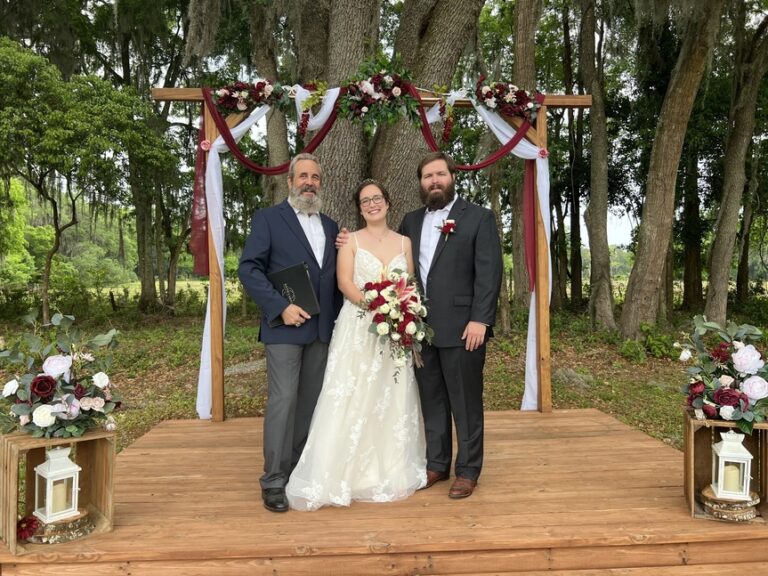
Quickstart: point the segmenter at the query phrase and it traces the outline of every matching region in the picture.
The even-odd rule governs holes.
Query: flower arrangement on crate
[[[51,325],[42,327],[31,316],[26,319],[33,327],[33,331],[11,347],[0,351],[0,362],[11,366],[11,371],[18,366],[23,373],[6,382],[2,391],[2,400],[10,406],[0,414],[0,424],[4,434],[16,428],[35,437],[56,438],[81,437],[87,430],[100,426],[108,430],[116,429],[116,422],[112,412],[119,407],[121,399],[106,373],[112,361],[108,351],[116,345],[118,332],[114,329],[85,341],[79,329],[73,327],[74,317],[56,313],[51,320]],[[97,352],[104,353],[97,358]]]
[[[374,61],[363,63],[358,74],[346,85],[346,90],[339,99],[339,111],[341,116],[362,124],[366,133],[372,134],[376,124],[392,124],[401,118],[406,118],[416,125],[420,122],[418,101],[409,93],[410,80],[397,58],[391,62],[381,57]]]
[[[410,354],[413,358],[414,364],[421,366],[420,352],[424,341],[431,342],[433,330],[424,320],[428,310],[423,304],[415,279],[406,272],[398,270],[383,273],[380,282],[369,282],[364,285],[364,299],[361,307],[373,314],[369,331],[379,336],[382,343],[388,343],[397,367],[404,366]],[[361,317],[365,317],[365,312],[361,312]]]
[[[478,101],[488,109],[506,116],[523,118],[531,122],[535,120],[541,105],[536,99],[535,93],[524,90],[511,83],[497,81],[485,82],[485,77],[480,77],[476,85],[475,94]]]
[[[675,345],[681,348],[680,361],[693,363],[687,369],[688,383],[682,390],[687,397],[687,404],[693,411],[697,419],[721,419],[735,422],[741,431],[751,434],[754,423],[765,421],[768,417],[768,371],[762,354],[754,345],[762,338],[762,332],[756,327],[746,324],[739,325],[729,322],[725,328],[717,323],[709,321],[703,316],[695,316],[694,328],[686,343]]]

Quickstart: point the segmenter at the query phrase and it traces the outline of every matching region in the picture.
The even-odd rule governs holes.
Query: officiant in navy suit
[[[455,191],[455,165],[452,157],[440,152],[425,155],[417,169],[423,207],[405,215],[399,231],[410,238],[419,279],[426,296],[427,321],[434,329],[433,341],[422,348],[423,367],[416,369],[427,442],[427,488],[449,477],[452,461],[452,420],[456,427],[457,451],[455,462],[455,478],[448,495],[452,498],[465,498],[473,493],[482,468],[484,427],[483,408],[483,373],[488,339],[492,336],[502,275],[502,256],[498,231],[492,211],[464,200]]]
[[[322,204],[321,188],[322,174],[320,164],[315,156],[303,152],[292,159],[288,172],[289,198],[280,204],[256,211],[252,218],[251,227],[240,261],[238,275],[247,292],[260,308],[262,313],[259,340],[265,344],[268,394],[263,432],[264,472],[260,479],[264,506],[275,513],[289,510],[284,488],[302,451],[322,383],[333,326],[343,300],[336,284],[336,252],[334,242],[339,230],[336,222],[320,212]],[[319,314],[311,315],[299,306],[288,301],[270,282],[267,275],[301,263],[306,263],[320,308]],[[276,320],[282,320],[281,325],[275,326]]]

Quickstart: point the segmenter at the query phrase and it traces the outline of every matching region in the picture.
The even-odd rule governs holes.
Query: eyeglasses
[[[360,199],[359,203],[361,207],[367,207],[372,203],[376,205],[381,204],[384,199],[384,195],[373,195],[375,196]]]

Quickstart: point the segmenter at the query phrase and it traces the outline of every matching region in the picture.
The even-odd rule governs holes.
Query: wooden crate
[[[18,518],[20,496],[19,485],[21,460],[25,459],[25,499],[23,506],[25,515],[31,514],[34,508],[35,480],[35,467],[45,461],[45,452],[47,448],[71,444],[74,454],[74,460],[82,469],[80,473],[80,490],[78,500],[79,508],[87,510],[96,527],[94,532],[105,532],[111,530],[113,525],[113,488],[115,453],[115,433],[102,430],[92,430],[77,438],[34,438],[24,432],[0,436],[0,464],[2,471],[0,490],[0,537],[13,555],[26,550],[16,540],[16,526]]]
[[[741,433],[734,422],[718,420],[697,420],[686,410],[684,426],[684,487],[686,500],[692,516],[705,517],[700,498],[701,490],[711,483],[712,451],[712,443],[720,441],[720,432],[732,428]],[[762,501],[757,507],[760,516],[756,521],[765,522],[768,517],[768,423],[754,424],[752,435],[745,435],[743,445],[753,456],[751,468],[751,490],[757,493]]]

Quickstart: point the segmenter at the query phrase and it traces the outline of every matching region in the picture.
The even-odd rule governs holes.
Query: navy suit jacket
[[[453,347],[464,346],[461,336],[467,323],[471,320],[483,323],[488,326],[486,338],[492,337],[495,321],[502,274],[502,253],[494,216],[491,211],[457,197],[449,215],[456,225],[454,232],[447,237],[440,237],[428,272],[426,302],[428,313],[426,320],[434,330],[433,345],[437,347]],[[422,227],[426,208],[421,208],[405,215],[399,230],[411,239],[413,258],[419,280],[423,287],[425,278],[421,278],[419,266]]]
[[[322,263],[317,262],[309,242],[292,207],[286,200],[277,205],[256,211],[252,218],[250,231],[239,264],[238,275],[246,291],[261,309],[262,313],[259,340],[267,344],[308,344],[318,339],[329,343],[337,314],[341,307],[342,297],[336,282],[336,258],[335,239],[339,230],[337,224],[327,216],[320,214],[325,236],[325,249]],[[269,321],[279,316],[289,303],[273,286],[266,275],[301,262],[305,262],[320,305],[320,312],[300,327],[282,325],[273,328],[269,327]]]

